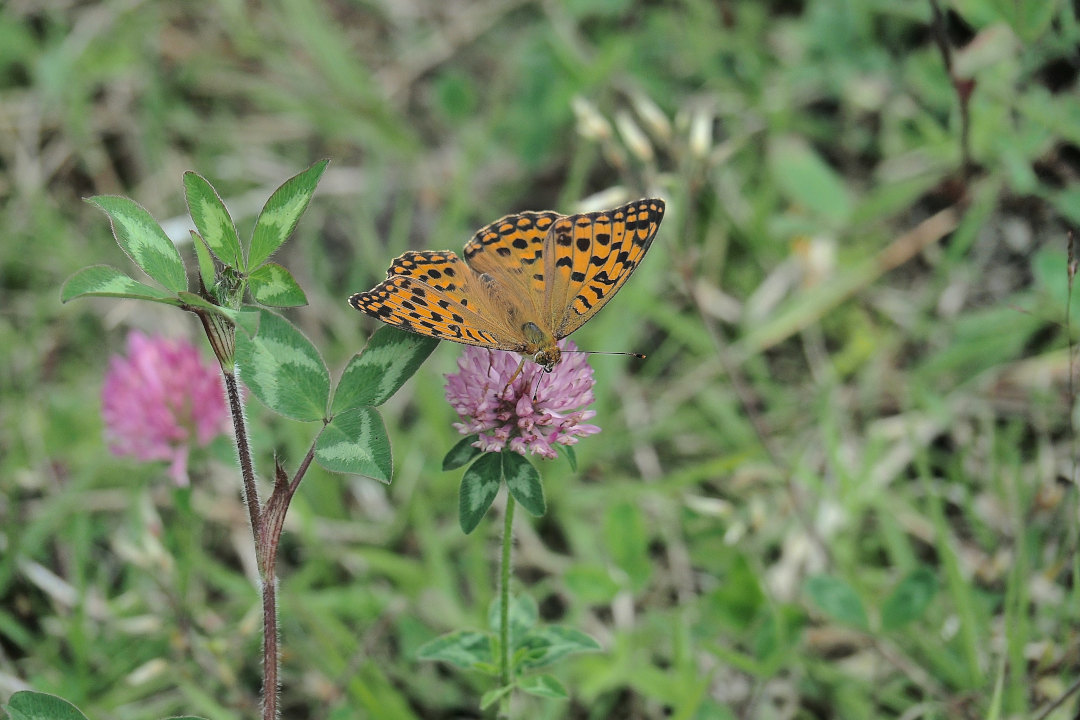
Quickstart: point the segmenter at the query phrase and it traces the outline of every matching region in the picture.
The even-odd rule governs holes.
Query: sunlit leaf
[[[380,415],[373,407],[358,407],[335,415],[319,434],[316,444],[315,459],[325,468],[333,471],[365,475],[386,483],[390,482],[392,475],[392,459],[390,442]]]
[[[90,203],[99,207],[108,215],[114,236],[121,247],[144,272],[173,293],[187,289],[186,272],[178,250],[148,211],[130,199],[116,196],[97,196],[87,199]]]
[[[542,516],[546,511],[546,503],[539,472],[526,458],[512,451],[502,452],[502,473],[510,493],[525,510],[535,516]]]
[[[65,303],[73,299],[84,296],[113,297],[140,299],[174,305],[180,304],[175,295],[134,280],[113,267],[105,265],[95,265],[79,270],[64,283],[61,289],[61,302]]]
[[[239,240],[233,220],[217,192],[207,180],[197,173],[190,171],[184,174],[183,181],[189,213],[201,236],[215,256],[224,264],[244,270]]]
[[[240,377],[257,398],[271,409],[293,419],[311,421],[324,419],[330,387],[329,373],[318,351],[298,329],[282,317],[267,310],[262,310],[258,330],[253,338],[241,333],[236,334],[237,348],[236,359],[241,371]]]
[[[293,307],[306,305],[308,301],[305,294],[290,272],[284,267],[276,263],[265,263],[249,274],[248,282],[252,295],[258,303],[274,307]]]
[[[321,160],[304,171],[289,179],[273,193],[264,206],[256,222],[248,255],[248,268],[257,268],[265,261],[288,239],[306,208],[314,192],[319,180],[329,161]]]
[[[345,369],[334,396],[333,411],[338,412],[347,408],[365,405],[377,406],[389,399],[416,371],[437,345],[439,341],[385,325],[374,333],[363,350],[352,358]]]

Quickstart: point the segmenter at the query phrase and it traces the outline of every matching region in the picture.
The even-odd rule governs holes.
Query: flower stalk
[[[507,492],[502,543],[500,583],[500,639],[499,643],[500,655],[500,685],[504,688],[509,685],[511,676],[510,664],[509,602],[510,596],[509,591],[512,543],[512,527],[516,502],[511,494]],[[500,718],[509,718],[511,694],[506,692],[501,700],[499,714]]]

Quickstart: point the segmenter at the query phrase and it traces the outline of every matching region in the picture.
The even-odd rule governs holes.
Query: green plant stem
[[[512,544],[512,526],[516,502],[508,491],[505,511],[501,561],[500,610],[500,684],[504,688],[510,684],[509,590],[510,576],[510,564]],[[509,718],[511,693],[506,693],[501,700],[499,714],[500,718]]]

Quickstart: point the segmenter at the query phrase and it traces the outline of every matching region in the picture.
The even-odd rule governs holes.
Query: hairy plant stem
[[[500,656],[500,685],[504,688],[510,684],[510,644],[509,621],[509,602],[510,564],[512,545],[512,529],[514,512],[516,503],[512,495],[508,491],[504,517],[501,562],[500,597],[500,638],[499,642]],[[511,693],[506,692],[500,702],[499,717],[505,719],[510,717],[510,709]]]
[[[262,720],[278,720],[279,667],[280,661],[276,605],[276,561],[285,515],[294,493],[314,458],[314,442],[291,480],[280,464],[276,465],[274,490],[264,506],[260,505],[242,403],[235,372],[223,372],[228,403],[231,411],[238,454],[243,480],[243,494],[249,513],[255,545],[263,610],[263,657]]]
[[[246,429],[246,424],[235,372],[223,372],[228,403],[231,414],[243,482],[243,497],[248,510],[255,544],[259,545],[259,528],[260,506],[251,454],[250,443]]]

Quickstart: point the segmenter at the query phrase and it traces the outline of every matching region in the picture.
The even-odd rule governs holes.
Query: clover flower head
[[[127,356],[116,355],[111,359],[102,390],[105,435],[111,451],[117,456],[132,456],[141,461],[170,460],[169,475],[180,487],[188,484],[187,462],[190,447],[205,446],[217,435],[228,432],[229,427],[221,377],[215,365],[205,361],[194,346],[187,341],[147,336],[134,330],[127,338]]]
[[[445,396],[462,420],[453,426],[463,435],[480,434],[473,446],[486,452],[497,452],[507,448],[522,455],[532,453],[547,458],[556,458],[555,445],[575,445],[579,439],[599,432],[601,428],[584,422],[595,416],[595,411],[582,409],[593,402],[593,372],[584,353],[565,352],[577,349],[572,341],[564,340],[558,346],[566,353],[550,373],[528,360],[512,383],[507,383],[517,370],[520,360],[515,353],[467,346],[458,361],[459,372],[446,375]]]

